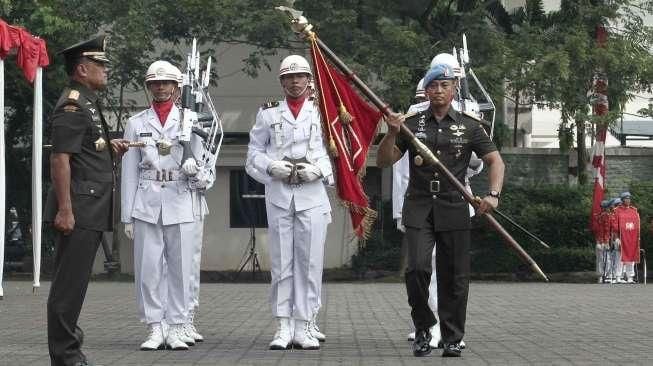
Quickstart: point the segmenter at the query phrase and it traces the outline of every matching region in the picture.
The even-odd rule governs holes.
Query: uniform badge
[[[451,131],[453,131],[452,135],[459,137],[463,135],[464,135],[464,130],[466,129],[464,125],[460,124],[461,125],[452,125],[449,127]]]
[[[418,131],[420,132],[415,133],[415,137],[419,139],[426,139],[427,137],[426,133],[422,131]]]
[[[267,102],[261,105],[261,107],[263,110],[268,109],[273,107],[277,107],[279,104],[279,102],[277,101],[267,101]]]
[[[143,133],[139,133],[139,137],[152,137],[152,132],[141,132]]]
[[[68,99],[76,100],[79,99],[80,94],[79,91],[75,90],[72,90],[69,92]]]
[[[105,150],[106,148],[107,142],[101,137],[100,137],[94,142],[96,151],[101,152]]]
[[[156,142],[156,144],[158,151],[159,155],[164,156],[169,155],[171,151],[172,143],[169,141],[164,139]]]
[[[93,115],[94,114],[96,113],[96,109],[94,108],[89,108],[89,109]]]
[[[416,166],[420,166],[422,165],[424,161],[422,157],[420,155],[416,155],[414,159],[414,163]]]

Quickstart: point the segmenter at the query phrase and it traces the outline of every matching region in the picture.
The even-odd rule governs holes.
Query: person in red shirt
[[[636,207],[632,205],[630,192],[623,192],[621,195],[622,204],[615,209],[615,215],[617,219],[617,232],[619,236],[621,244],[620,252],[621,256],[621,262],[627,279],[626,283],[634,283],[634,269],[635,263],[639,263],[640,259],[640,218]]]

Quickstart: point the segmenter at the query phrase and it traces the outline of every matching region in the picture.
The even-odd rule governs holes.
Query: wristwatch
[[[500,192],[494,190],[490,190],[492,191],[489,191],[488,196],[489,196],[499,199],[500,197]]]

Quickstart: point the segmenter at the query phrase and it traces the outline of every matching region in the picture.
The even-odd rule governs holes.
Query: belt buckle
[[[433,193],[439,193],[440,191],[440,181],[438,180],[434,180],[430,181],[430,192]]]

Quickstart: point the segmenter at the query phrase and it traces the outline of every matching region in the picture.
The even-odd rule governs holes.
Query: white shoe
[[[190,309],[189,314],[188,321],[185,325],[185,329],[186,333],[189,337],[193,338],[195,342],[202,342],[204,341],[204,337],[198,332],[196,327],[194,325],[194,321],[195,311]]]
[[[634,278],[632,277],[628,277],[627,281],[625,281],[629,284],[633,284],[634,282]]]
[[[440,327],[439,323],[431,327],[430,332],[432,337],[430,343],[431,348],[435,349],[440,348],[442,348],[441,334]]]
[[[412,332],[408,334],[407,339],[409,341],[414,341],[415,337],[415,332]]]
[[[185,343],[189,346],[195,346],[195,339],[188,333],[187,329],[186,324],[179,324],[180,329],[178,333],[178,336],[181,341]]]
[[[193,324],[191,323],[185,323],[183,326],[184,333],[186,336],[194,341],[194,343],[203,342],[204,340],[203,336],[197,332],[197,330]]]
[[[273,339],[269,346],[269,350],[285,350],[291,347],[292,338],[290,326],[290,319],[286,317],[277,317],[278,327]]]
[[[319,341],[311,335],[309,328],[309,322],[304,320],[297,320],[296,318],[295,323],[294,334],[292,343],[294,348],[309,350],[316,350],[320,348]]]
[[[465,349],[466,347],[466,343],[463,341],[465,340],[461,340],[459,344],[461,348],[461,349]]]
[[[149,333],[147,338],[140,346],[140,350],[147,351],[151,351],[165,348],[165,342],[162,328],[160,323],[153,323],[149,325]]]
[[[183,333],[184,333],[182,324],[170,324],[168,333],[166,337],[166,346],[173,350],[188,350],[189,348],[188,344],[182,339]]]
[[[315,313],[312,318],[309,322],[309,330],[310,334],[320,342],[325,342],[326,337],[320,330],[317,324],[317,313]]]

